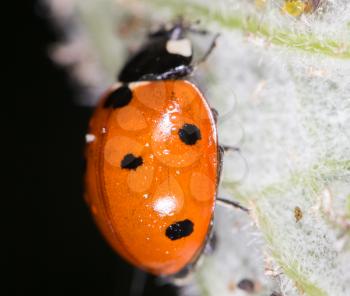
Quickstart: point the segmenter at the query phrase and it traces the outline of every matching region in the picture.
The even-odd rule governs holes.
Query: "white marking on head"
[[[147,85],[151,83],[150,81],[140,81],[138,82],[132,82],[128,84],[128,87],[132,90],[133,90],[138,87],[141,86]]]
[[[191,43],[189,39],[181,39],[177,40],[171,40],[167,41],[166,46],[166,50],[171,54],[176,54],[181,55],[186,57],[190,57],[192,54],[192,52]]]

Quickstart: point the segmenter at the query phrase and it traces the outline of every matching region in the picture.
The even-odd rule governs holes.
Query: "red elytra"
[[[203,95],[191,82],[184,80],[139,81],[127,84],[116,84],[104,95],[91,120],[88,138],[89,142],[87,148],[86,200],[100,229],[110,244],[120,255],[133,264],[156,275],[168,275],[177,273],[191,263],[195,262],[204,246],[210,230],[218,184],[219,157],[216,127],[212,113]]]

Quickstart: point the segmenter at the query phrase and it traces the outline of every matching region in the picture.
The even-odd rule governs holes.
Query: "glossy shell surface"
[[[130,83],[125,85],[116,84],[104,95],[91,120],[87,142],[86,200],[97,223],[112,247],[128,261],[156,275],[165,275],[174,274],[196,259],[203,247],[210,227],[216,196],[218,173],[218,147],[215,123],[208,105],[200,92],[192,83],[182,80],[173,81],[150,81]]]

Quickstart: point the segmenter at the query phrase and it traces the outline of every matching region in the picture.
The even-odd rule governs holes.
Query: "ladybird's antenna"
[[[147,273],[137,268],[134,268],[129,294],[129,296],[142,296],[143,294],[147,278]]]
[[[189,31],[187,32],[189,32],[201,35],[206,35],[210,33],[213,33],[205,29],[201,29],[189,27],[187,30]]]
[[[233,208],[231,207],[237,208],[246,212],[249,213],[249,209],[243,206],[239,203],[235,201],[230,200],[223,198],[218,197],[216,200],[217,203],[222,205],[223,206]]]
[[[217,39],[219,38],[220,34],[221,33],[216,33],[209,47],[202,57],[197,61],[194,67],[195,67],[206,61],[208,57],[212,52],[213,50],[216,46]]]
[[[187,24],[185,28],[188,32],[201,35],[215,34],[211,31],[206,29],[195,27],[194,28],[194,24],[196,26],[200,24],[201,22],[201,20],[199,18],[191,23]]]

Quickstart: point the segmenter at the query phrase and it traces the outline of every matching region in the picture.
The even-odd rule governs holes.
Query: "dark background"
[[[16,207],[19,218],[14,232],[17,239],[15,250],[16,284],[10,289],[17,295],[129,295],[134,269],[115,254],[104,241],[96,228],[84,203],[82,181],[84,169],[83,151],[85,134],[90,114],[92,110],[78,106],[74,102],[74,97],[77,93],[77,85],[70,81],[66,71],[53,64],[46,54],[48,46],[62,37],[43,15],[43,10],[38,8],[34,1],[24,1],[21,5],[21,11],[26,11],[26,15],[21,18],[21,28],[16,35],[16,49],[15,68],[18,76],[15,89],[17,97],[16,104],[16,121],[20,124],[17,132],[19,143],[19,155],[23,156],[16,159],[17,178],[16,189],[19,199]],[[142,295],[175,295],[175,290],[168,285],[161,284],[153,277],[147,276],[146,285]]]

